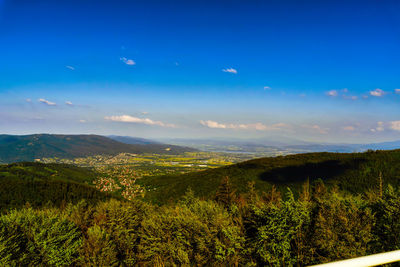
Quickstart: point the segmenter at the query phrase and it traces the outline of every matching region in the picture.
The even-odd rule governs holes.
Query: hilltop
[[[185,152],[196,151],[195,149],[191,148],[177,146],[164,144],[128,144],[116,141],[107,137],[96,135],[64,135],[42,134],[36,134],[32,135],[0,135],[0,163],[8,163],[26,161],[33,161],[36,159],[51,157],[65,158],[69,159],[72,158],[103,154],[108,155],[115,155],[119,153],[133,153],[138,154],[147,153],[170,154],[177,154]]]
[[[177,199],[183,195],[189,187],[200,197],[207,198],[213,197],[223,177],[228,176],[239,194],[247,191],[248,182],[255,182],[255,188],[259,191],[268,191],[274,184],[280,191],[285,191],[288,186],[296,193],[307,180],[312,183],[316,180],[321,179],[329,186],[337,185],[342,190],[352,193],[362,193],[377,187],[380,175],[382,176],[384,183],[389,183],[395,186],[400,185],[400,150],[375,151],[360,153],[327,153],[329,152],[300,154],[284,156],[260,158],[224,167],[191,173],[149,177],[139,181],[149,190],[145,198],[160,203]]]

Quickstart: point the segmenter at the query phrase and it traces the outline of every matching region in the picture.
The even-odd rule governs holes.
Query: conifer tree
[[[228,176],[225,176],[222,180],[216,192],[215,200],[222,205],[227,208],[235,201],[236,197],[235,191],[232,187]]]

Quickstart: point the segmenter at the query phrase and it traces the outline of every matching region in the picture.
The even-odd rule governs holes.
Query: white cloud
[[[75,67],[68,65],[64,66],[68,69],[73,70],[75,70]]]
[[[393,130],[400,131],[400,121],[391,121],[390,124],[390,128]]]
[[[56,106],[56,103],[49,101],[45,99],[44,99],[40,98],[42,99],[38,99],[38,101],[47,105],[52,106]]]
[[[143,124],[150,125],[155,125],[163,127],[169,127],[173,128],[176,127],[175,125],[171,124],[164,123],[160,121],[154,121],[148,118],[141,118],[135,117],[128,115],[123,115],[119,116],[107,116],[103,119],[107,120],[120,122],[133,123]]]
[[[87,121],[83,119],[79,120],[80,123],[86,123]]]
[[[394,90],[396,94],[400,94],[400,89],[394,89]]]
[[[326,95],[333,97],[339,96],[338,95],[338,91],[336,90],[331,90],[325,93],[328,94]]]
[[[26,102],[31,103],[32,101],[29,97],[28,99],[27,97]]]
[[[230,73],[237,74],[237,70],[233,68],[225,68],[227,69],[222,69],[223,73],[224,72]]]
[[[264,86],[264,90],[270,90],[272,88],[268,86]]]
[[[66,101],[65,104],[71,106],[73,106],[73,103],[70,101]]]
[[[370,91],[370,95],[372,96],[379,97],[383,96],[385,93],[382,89],[377,88],[377,89]]]
[[[126,57],[121,57],[120,60],[127,65],[132,65],[130,66],[136,65],[136,62],[135,61],[131,59],[127,59]]]
[[[256,130],[263,131],[280,130],[288,127],[288,125],[284,123],[279,123],[270,125],[266,125],[261,123],[239,124],[225,124],[210,120],[205,120],[207,121],[200,120],[200,124],[209,128],[220,129],[226,129],[247,130]]]

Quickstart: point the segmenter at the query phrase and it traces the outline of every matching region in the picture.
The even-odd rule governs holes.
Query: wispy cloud
[[[264,90],[271,90],[271,87],[267,86],[264,86]]]
[[[340,90],[331,90],[326,92],[325,94],[330,97],[337,97],[339,96],[343,98],[343,99],[356,100],[358,99],[358,96],[350,95],[348,95],[349,91],[348,88],[344,88]]]
[[[261,123],[239,124],[228,124],[220,123],[215,121],[209,120],[203,121],[205,120],[200,120],[200,124],[204,126],[209,128],[220,129],[226,129],[247,130],[254,130],[265,131],[280,130],[284,128],[288,128],[288,125],[284,123],[279,123],[270,125],[266,125]]]
[[[377,121],[377,126],[375,128],[371,128],[370,131],[373,132],[381,132],[385,130],[384,126],[384,122],[380,121],[378,123]]]
[[[233,68],[225,68],[227,69],[222,69],[223,72],[231,73],[236,74],[239,72],[235,69]]]
[[[358,98],[358,96],[350,96],[344,95],[343,97],[344,99],[357,100]]]
[[[136,65],[136,62],[135,61],[131,59],[127,59],[126,57],[121,57],[120,60],[127,65],[132,65],[130,66]]]
[[[134,123],[150,125],[154,125],[164,127],[168,127],[173,128],[177,127],[173,124],[170,124],[159,121],[154,121],[148,118],[141,118],[135,117],[128,115],[123,115],[119,116],[106,116],[104,119],[106,120],[119,122]]]
[[[55,106],[58,104],[55,103],[42,98],[40,99],[38,99],[38,101],[47,105],[51,106]]]
[[[348,131],[354,131],[355,129],[355,127],[353,126],[345,126],[344,125],[343,130]]]
[[[385,93],[386,92],[381,89],[377,88],[377,89],[370,91],[370,95],[372,96],[379,97],[383,96]]]
[[[65,66],[65,67],[70,70],[75,70],[75,67],[68,65]]]
[[[333,97],[339,96],[338,95],[338,91],[336,90],[331,90],[327,92],[326,91],[326,95]]]
[[[28,99],[27,97],[26,102],[31,103],[32,101],[29,97]]]
[[[83,119],[79,120],[80,123],[86,123],[87,121]]]
[[[73,106],[73,103],[70,101],[65,101],[65,104],[69,106]]]
[[[394,90],[396,94],[400,94],[400,89],[394,89]]]

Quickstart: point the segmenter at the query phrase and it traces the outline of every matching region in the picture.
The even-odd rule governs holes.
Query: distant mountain
[[[186,139],[182,138],[176,139],[162,139],[159,141],[167,142],[172,144],[191,147],[206,151],[226,152],[259,153],[267,155],[288,154],[292,154],[312,152],[336,152],[343,153],[362,152],[369,149],[376,150],[385,150],[400,149],[400,140],[388,142],[365,144],[330,143],[309,142],[283,137],[279,138],[273,136],[269,138],[247,139],[249,140],[230,138],[196,139]]]
[[[256,191],[269,191],[273,185],[284,194],[289,186],[296,195],[302,190],[302,186],[308,179],[311,184],[321,178],[327,186],[338,186],[341,190],[357,194],[379,189],[379,177],[381,176],[384,184],[390,184],[394,186],[400,186],[400,150],[391,150],[389,151],[375,151],[360,153],[327,153],[329,152],[298,154],[285,156],[260,158],[243,162],[228,166],[197,172],[149,177],[138,182],[148,189],[145,198],[160,204],[179,199],[190,188],[194,191],[195,195],[202,198],[212,198],[223,178],[228,176],[235,190],[239,193],[247,193],[249,182],[254,182]]]
[[[251,139],[247,140],[239,139],[222,139],[218,138],[212,139],[162,139],[162,141],[177,145],[187,146],[206,151],[223,152],[256,153],[269,155],[284,154],[291,154],[311,152],[354,152],[360,150],[359,146],[344,144],[334,144],[314,143],[288,138],[281,138],[279,139],[274,137],[270,139],[265,138],[259,139]]]
[[[103,136],[95,135],[63,135],[41,134],[19,136],[15,135],[0,135],[0,163],[7,163],[25,161],[33,161],[37,159],[49,157],[68,158],[82,157],[101,154],[108,155],[112,155],[125,152],[138,154],[147,153],[170,154],[177,154],[190,151],[196,151],[196,149],[177,146],[161,144],[127,144],[119,142]]]
[[[162,144],[159,142],[148,139],[136,137],[124,136],[110,135],[106,137],[108,137],[116,141],[127,144]]]
[[[360,145],[359,144],[359,148],[363,150],[371,149],[376,150],[384,150],[399,149],[400,147],[400,140],[395,140],[397,141],[393,141],[376,143]]]

